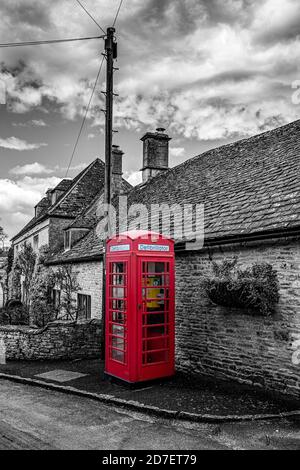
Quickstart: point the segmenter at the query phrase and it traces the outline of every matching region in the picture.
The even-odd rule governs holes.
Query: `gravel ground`
[[[11,361],[4,365],[0,365],[0,372],[30,378],[37,378],[41,380],[37,375],[50,371],[57,370],[71,371],[86,374],[86,376],[63,383],[61,385],[67,385],[86,391],[112,395],[119,398],[138,401],[143,404],[157,406],[164,409],[184,411],[194,413],[216,415],[232,415],[271,414],[300,409],[300,404],[293,401],[282,400],[249,387],[242,386],[231,382],[215,381],[203,377],[195,379],[178,374],[174,378],[164,381],[153,383],[145,383],[134,389],[106,380],[103,374],[103,364],[98,360],[75,361],[29,362],[21,361],[17,362]]]

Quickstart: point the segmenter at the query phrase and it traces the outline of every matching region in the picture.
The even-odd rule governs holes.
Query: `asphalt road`
[[[247,423],[234,423],[223,425],[214,425],[183,423],[177,423],[111,407],[92,400],[1,380],[0,385],[0,450],[23,449],[80,449],[103,450],[190,450],[213,449],[300,449],[300,421],[259,422]]]

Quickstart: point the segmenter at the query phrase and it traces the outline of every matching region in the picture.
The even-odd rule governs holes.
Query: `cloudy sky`
[[[294,120],[300,116],[300,106],[292,103],[292,84],[300,78],[300,0],[124,0],[117,24],[119,51],[118,66],[120,70],[116,75],[115,126],[119,131],[113,139],[125,151],[124,164],[125,176],[133,183],[139,182],[142,147],[140,139],[145,132],[160,126],[165,126],[173,139],[171,143],[171,166],[175,165],[209,148],[271,129]],[[11,236],[32,217],[34,206],[47,188],[52,187],[64,176],[98,69],[103,49],[102,39],[85,42],[9,49],[0,49],[0,103],[4,85],[7,91],[7,103],[0,106],[0,222]],[[74,0],[0,0],[1,27],[0,42],[10,42],[67,38],[103,34]],[[103,157],[104,151],[102,103],[104,85],[104,68],[69,176],[73,176],[97,156]],[[120,0],[81,0],[104,29],[111,24]]]

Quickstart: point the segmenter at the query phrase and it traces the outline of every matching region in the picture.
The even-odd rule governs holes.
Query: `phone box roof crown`
[[[109,253],[132,252],[133,251],[145,254],[150,253],[174,253],[174,242],[173,240],[158,233],[141,230],[136,230],[125,232],[113,237],[107,242],[108,252]]]

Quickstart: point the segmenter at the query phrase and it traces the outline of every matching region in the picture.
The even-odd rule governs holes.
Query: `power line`
[[[93,21],[102,31],[105,35],[106,34],[104,30],[94,18],[82,4],[79,0],[76,0],[77,2],[82,8],[86,13]]]
[[[113,28],[115,25],[120,12],[121,6],[122,8],[123,0],[121,0],[116,14],[113,24]]]
[[[96,39],[104,38],[104,36],[94,36],[90,37],[83,37],[79,38],[61,39],[54,40],[34,41],[23,42],[11,43],[0,43],[0,48],[16,47],[27,46],[31,46],[49,44],[64,43],[68,42],[81,41]]]
[[[105,57],[103,56],[97,75],[92,92],[88,103],[84,117],[75,143],[71,157],[68,166],[65,176],[66,178],[68,174],[68,173],[74,157],[78,144],[79,140],[81,136],[82,132],[87,116],[94,94],[96,87],[102,68]]]

